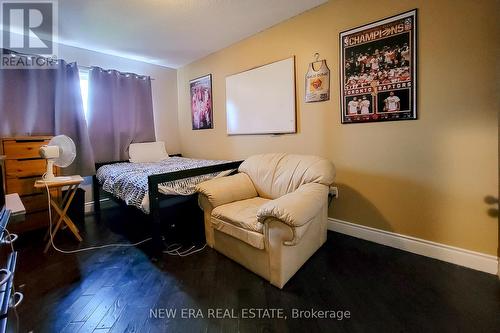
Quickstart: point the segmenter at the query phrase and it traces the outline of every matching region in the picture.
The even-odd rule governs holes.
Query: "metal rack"
[[[0,333],[6,332],[7,327],[8,313],[9,309],[18,305],[22,299],[22,296],[13,306],[11,302],[13,294],[12,295],[13,288],[14,278],[17,260],[17,252],[13,251],[8,255],[6,264],[5,268],[11,273],[9,277],[6,282],[0,285]],[[9,244],[4,241],[5,237],[5,230],[10,218],[11,213],[10,210],[5,210],[2,216],[0,216],[0,240],[4,242],[0,246],[8,246]]]

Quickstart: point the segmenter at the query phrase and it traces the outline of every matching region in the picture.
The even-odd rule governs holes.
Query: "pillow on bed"
[[[130,144],[129,149],[129,161],[133,163],[150,162],[157,162],[169,158],[169,156],[166,151],[164,142],[160,141],[155,142],[141,143],[136,143]]]

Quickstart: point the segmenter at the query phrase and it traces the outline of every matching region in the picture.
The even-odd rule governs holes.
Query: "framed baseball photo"
[[[212,78],[211,73],[207,75],[190,81],[191,110],[192,122],[192,130],[209,129],[213,129],[213,114],[212,91]]]
[[[357,123],[417,119],[416,97],[417,37],[417,9],[340,33],[340,45],[341,115],[342,123]]]

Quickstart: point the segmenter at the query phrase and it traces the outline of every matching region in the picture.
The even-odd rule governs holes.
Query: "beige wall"
[[[183,155],[204,158],[244,158],[251,154],[276,151],[317,154],[331,159],[337,166],[340,198],[333,203],[329,216],[352,222],[489,254],[496,255],[498,244],[498,220],[486,214],[489,207],[483,200],[488,194],[498,197],[497,110],[499,106],[497,85],[498,77],[495,73],[497,36],[498,1],[404,1],[334,0],[178,70],[179,130]],[[418,7],[419,42],[418,95],[419,120],[370,124],[341,125],[339,110],[338,35],[341,31],[409,10]],[[298,134],[278,136],[227,136],[225,114],[225,79],[227,75],[284,58],[295,54],[297,72]],[[191,131],[188,80],[208,73],[213,73],[214,116],[215,126],[213,130]],[[315,52],[326,58],[331,71],[331,101],[307,104],[303,103],[305,71]]]

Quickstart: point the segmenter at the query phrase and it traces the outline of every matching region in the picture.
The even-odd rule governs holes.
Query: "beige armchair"
[[[281,289],[285,284],[320,246],[326,241],[328,197],[328,188],[334,182],[335,170],[331,162],[323,158],[312,156],[278,153],[252,156],[243,162],[236,175],[209,180],[198,185],[199,202],[204,214],[206,240],[208,245],[266,279]]]

